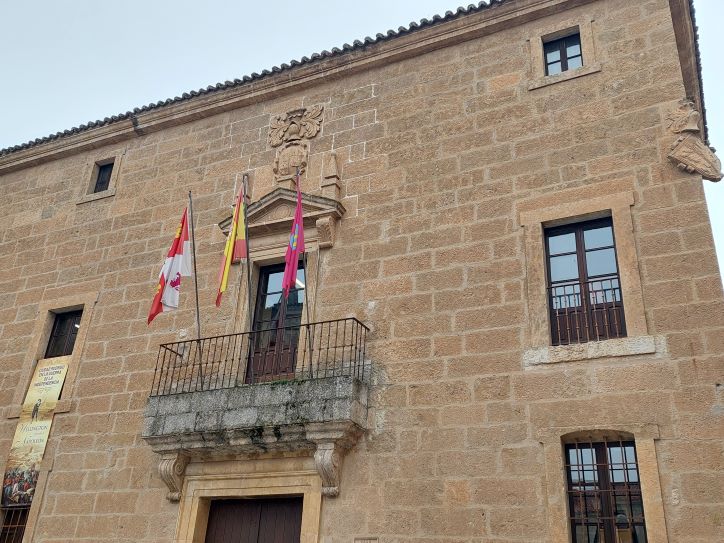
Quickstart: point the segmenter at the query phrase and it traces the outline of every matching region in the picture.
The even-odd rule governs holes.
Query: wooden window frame
[[[528,87],[529,91],[599,72],[602,68],[597,56],[593,19],[589,17],[574,18],[563,20],[558,20],[554,23],[534,27],[527,41],[530,54],[530,67]],[[570,69],[554,74],[548,75],[544,50],[544,45],[575,34],[580,35],[581,56],[583,65],[574,69]]]
[[[75,344],[82,319],[83,309],[54,313],[53,323],[46,347],[44,359],[72,355]],[[59,336],[56,333],[61,321],[65,319],[72,319],[70,325],[78,330],[74,332],[72,328],[65,338],[61,354],[51,354],[51,348],[54,338]]]
[[[108,160],[96,163],[94,169],[93,178],[95,179],[92,191],[95,194],[105,192],[110,189],[110,184],[113,172],[115,168],[115,159],[108,159]],[[101,179],[104,175],[106,171],[108,172],[107,179]],[[103,182],[102,188],[99,188],[99,183]],[[110,167],[109,171],[104,169]]]
[[[544,248],[546,260],[546,274],[549,309],[549,319],[552,345],[574,344],[626,337],[625,308],[620,279],[620,267],[618,261],[616,242],[616,234],[612,218],[608,217],[580,221],[544,228]],[[610,226],[612,234],[612,245],[594,248],[597,250],[613,249],[616,269],[615,274],[588,275],[587,266],[588,251],[585,246],[584,233],[588,230]],[[551,268],[550,237],[571,233],[575,235],[575,251],[564,254],[576,254],[578,271],[577,281],[569,280],[553,281]],[[584,318],[573,318],[574,323],[585,328],[585,333],[578,330],[572,340],[572,330],[568,330],[564,339],[560,330],[560,311],[554,307],[554,291],[558,288],[569,286],[578,286],[578,291],[574,288],[570,294],[564,294],[563,298],[578,297],[581,309],[579,313]],[[614,283],[608,288],[600,284],[597,291],[592,289],[592,285],[608,281]],[[609,297],[613,298],[612,303],[596,303],[602,296],[605,300]],[[564,256],[563,252],[553,256]],[[571,319],[567,317],[566,320],[570,325]]]
[[[585,66],[584,61],[580,32],[577,31],[566,36],[546,41],[543,42],[543,47],[545,70],[545,76],[555,75],[569,71],[569,61],[575,58],[581,58],[581,65],[574,68],[575,69]],[[578,55],[573,55],[569,56],[567,50],[569,45],[568,41],[576,37],[579,50]],[[549,62],[548,63],[547,54],[557,50],[559,53],[559,61]],[[551,75],[550,71],[550,65],[560,62],[561,66],[561,71]]]
[[[526,274],[524,287],[528,317],[523,336],[524,347],[522,362],[524,369],[532,369],[549,364],[606,358],[661,353],[666,351],[666,338],[648,335],[631,208],[634,204],[634,195],[626,183],[617,181],[597,186],[600,196],[590,197],[590,187],[572,188],[529,198],[517,203],[518,219],[523,231]],[[622,296],[627,301],[624,309],[627,337],[572,345],[551,346],[550,320],[546,273],[546,258],[544,246],[544,228],[572,222],[604,217],[611,216],[616,234],[616,247]]]
[[[638,422],[618,425],[604,424],[600,423],[601,416],[600,412],[592,412],[578,426],[559,426],[555,424],[539,428],[535,433],[535,439],[542,445],[545,471],[543,487],[548,513],[548,540],[558,542],[570,542],[572,538],[567,490],[567,476],[565,468],[565,444],[578,440],[597,441],[615,437],[630,441],[635,441],[637,462],[648,543],[669,543],[664,512],[664,502],[660,479],[656,442],[661,438],[658,424]]]
[[[605,435],[596,439],[576,439],[564,444],[564,464],[566,472],[568,503],[568,512],[572,543],[589,543],[576,539],[576,527],[581,526],[594,526],[599,534],[603,533],[602,543],[618,543],[621,530],[631,532],[633,527],[641,527],[646,535],[646,524],[635,439],[621,436],[610,437]],[[624,448],[631,447],[634,455],[633,464],[628,461],[626,453],[622,453],[622,464],[623,468],[616,469],[625,473],[623,484],[612,480],[609,450],[615,447]],[[615,497],[626,497],[633,518],[627,518],[626,527],[623,527],[616,512]],[[595,454],[595,460],[586,464],[582,453],[576,452],[576,457],[582,461],[575,464],[570,463],[570,452],[575,451],[592,450]],[[633,500],[637,496],[642,512],[641,517],[633,517]],[[587,513],[590,504],[594,514],[585,514],[581,517],[573,516],[577,505]],[[583,473],[584,483],[573,482],[574,470],[579,477]],[[592,473],[594,481],[585,481],[586,473]],[[629,481],[632,471],[637,476],[635,481]]]

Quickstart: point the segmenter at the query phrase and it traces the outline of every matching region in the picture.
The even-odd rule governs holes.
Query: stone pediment
[[[254,251],[255,241],[262,241],[262,238],[275,236],[280,234],[287,235],[291,227],[296,205],[296,192],[285,188],[279,187],[249,205],[247,216],[251,251]],[[307,240],[318,239],[321,248],[333,246],[336,223],[344,214],[346,210],[339,201],[326,197],[302,193],[302,203],[305,228],[313,226],[317,232],[310,232],[311,236],[307,235]],[[225,236],[228,234],[232,218],[231,214],[218,224]]]

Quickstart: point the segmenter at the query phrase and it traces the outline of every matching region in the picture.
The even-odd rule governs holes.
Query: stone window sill
[[[87,194],[82,197],[80,201],[78,201],[76,205],[99,200],[115,196],[116,192],[115,188],[110,188],[110,189],[103,191],[95,193]]]
[[[585,66],[557,74],[543,77],[534,80],[528,85],[528,90],[533,90],[561,82],[566,81],[591,74],[596,73],[601,71],[601,66],[597,63],[591,65]]]
[[[589,342],[581,344],[558,346],[552,346],[527,350],[523,354],[523,367],[527,369],[559,363],[582,361],[596,359],[650,354],[659,354],[666,351],[665,339],[661,337],[649,336],[640,336]]]

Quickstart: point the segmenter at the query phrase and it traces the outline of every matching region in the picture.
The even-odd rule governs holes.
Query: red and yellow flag
[[[248,248],[246,236],[246,183],[243,183],[236,199],[234,213],[226,242],[219,275],[219,286],[216,301],[216,306],[219,307],[221,303],[222,293],[226,292],[231,263],[248,257]]]
[[[158,285],[147,320],[148,325],[160,313],[177,309],[179,304],[181,277],[187,277],[192,276],[192,253],[187,216],[187,210],[185,209],[179,226],[160,273]]]

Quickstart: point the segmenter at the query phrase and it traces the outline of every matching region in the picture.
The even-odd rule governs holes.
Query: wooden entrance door
[[[290,290],[288,298],[285,303],[282,292],[282,282],[284,271],[284,264],[261,268],[258,291],[253,323],[250,358],[246,374],[246,382],[250,383],[293,378],[294,374],[304,298],[305,275],[302,263],[300,263],[296,286]]]
[[[215,500],[211,501],[205,543],[300,543],[303,497],[290,497],[288,498],[258,499],[233,499]]]

